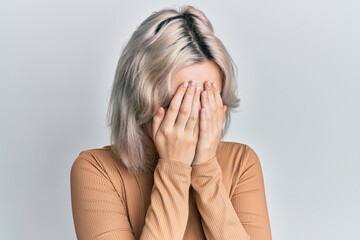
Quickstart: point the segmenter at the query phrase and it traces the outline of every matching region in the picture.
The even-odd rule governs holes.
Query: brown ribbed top
[[[266,201],[263,176],[260,162],[255,152],[249,147],[243,144],[227,142],[220,142],[216,157],[202,164],[191,167],[181,163],[163,159],[159,159],[154,172],[131,174],[123,167],[117,161],[109,145],[101,148],[82,151],[74,162],[71,169],[71,196],[73,216],[77,238],[81,240],[88,240],[167,239],[208,239],[267,240],[271,239],[271,233]]]

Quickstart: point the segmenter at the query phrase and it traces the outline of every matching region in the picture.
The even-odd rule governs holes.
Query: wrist
[[[191,165],[192,166],[197,166],[205,163],[210,161],[211,160],[217,156],[215,154],[210,156],[196,157],[194,160]]]

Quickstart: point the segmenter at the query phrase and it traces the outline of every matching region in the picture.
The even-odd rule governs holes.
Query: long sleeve
[[[160,159],[154,173],[154,184],[151,195],[151,203],[146,214],[145,223],[141,237],[143,239],[183,239],[183,237],[188,219],[189,207],[189,194],[191,171],[191,167],[187,165],[169,160]]]
[[[89,240],[93,239],[100,240],[135,240],[133,231],[129,222],[125,198],[124,199],[125,192],[119,194],[115,189],[112,183],[100,161],[87,155],[86,158],[79,156],[75,161],[71,170],[71,197],[74,222],[77,238],[80,240]],[[154,174],[154,183],[151,195],[151,202],[146,215],[145,222],[140,239],[182,239],[186,226],[188,215],[188,203],[191,171],[191,167],[184,164],[160,159],[156,167]],[[137,198],[133,201],[139,201]]]
[[[202,218],[203,228],[207,239],[215,239],[262,240],[271,240],[271,235],[264,190],[264,186],[261,168],[259,160],[254,152],[249,148],[248,158],[244,158],[246,166],[244,167],[245,171],[235,180],[234,186],[235,190],[233,195],[230,198],[225,189],[222,179],[222,172],[216,157],[202,164],[193,167],[191,184],[195,191],[195,195],[198,208]]]

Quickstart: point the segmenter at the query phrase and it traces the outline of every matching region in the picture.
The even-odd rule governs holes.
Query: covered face
[[[135,171],[147,169],[144,160],[144,150],[146,145],[152,147],[152,142],[144,126],[150,122],[160,107],[165,107],[169,104],[176,89],[182,82],[196,81],[198,87],[203,91],[205,82],[213,82],[221,92],[222,101],[228,108],[225,121],[224,134],[229,123],[231,109],[236,108],[239,102],[233,63],[229,54],[220,39],[215,36],[212,24],[203,12],[191,6],[186,6],[178,10],[174,9],[165,9],[155,12],[143,21],[133,34],[123,50],[119,60],[111,93],[108,114],[111,133],[112,148],[114,152],[127,168]]]
[[[200,89],[204,91],[204,84],[208,81],[215,83],[218,89],[222,89],[222,82],[221,73],[218,66],[213,62],[208,60],[203,62],[192,64],[184,67],[180,69],[173,74],[171,90],[171,94],[173,95],[178,87],[185,82],[195,81]]]

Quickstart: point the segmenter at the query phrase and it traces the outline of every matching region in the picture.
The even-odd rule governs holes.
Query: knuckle
[[[165,129],[163,128],[161,129],[160,130],[163,136],[168,137],[172,134],[171,133],[170,129],[166,128]]]
[[[192,96],[194,92],[194,88],[188,88],[188,90],[186,92],[186,96],[191,97],[192,97]]]
[[[187,89],[182,88],[177,92],[175,93],[174,98],[176,95],[176,97],[181,99],[182,98],[183,98],[187,91]]]
[[[195,114],[191,114],[189,118],[189,121],[193,122],[197,120],[197,118]]]
[[[184,115],[188,115],[190,113],[189,109],[183,107],[183,108],[180,109],[180,114]]]
[[[180,139],[182,134],[182,131],[177,127],[176,126],[173,130],[174,134],[174,138],[176,139]]]
[[[171,104],[168,109],[168,112],[173,113],[177,112],[177,110],[176,106],[173,105],[175,104]]]
[[[186,144],[186,145],[190,145],[192,143],[192,139],[188,137],[189,138],[185,138],[184,141]]]
[[[207,128],[208,130],[207,126],[203,126],[200,128],[200,132],[204,133],[208,133],[208,132]]]

